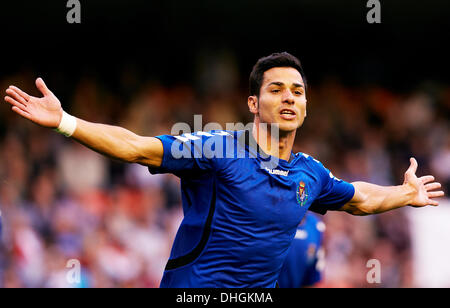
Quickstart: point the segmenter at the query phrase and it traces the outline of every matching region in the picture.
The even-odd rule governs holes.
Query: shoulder
[[[186,133],[179,135],[173,136],[169,135],[165,135],[171,138],[172,138],[184,143],[189,142],[196,141],[198,140],[205,141],[210,139],[215,140],[221,140],[227,137],[233,137],[235,132],[222,130],[212,130],[207,132],[199,131],[191,133]]]
[[[300,152],[294,154],[299,157],[304,161],[308,163],[322,164],[321,163],[320,161],[316,159],[312,156],[308,154]]]
[[[299,152],[295,154],[298,158],[297,163],[302,163],[306,165],[310,169],[316,173],[319,172],[323,172],[327,170],[323,164],[323,163],[316,159],[312,156],[308,154],[300,152]]]
[[[201,131],[194,132],[184,133],[177,135],[164,135],[156,136],[163,144],[164,148],[177,149],[194,149],[197,151],[214,148],[224,148],[220,145],[230,143],[226,140],[230,138],[233,140],[234,132],[230,131],[220,130],[212,130],[207,132]]]
[[[323,177],[327,179],[332,179],[337,181],[341,181],[341,179],[335,177],[331,171],[327,168],[325,166],[322,162],[307,154],[299,152],[295,155],[301,155],[302,160],[309,166],[311,170]]]

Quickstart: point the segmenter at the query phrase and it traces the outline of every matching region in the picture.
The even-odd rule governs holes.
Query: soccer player
[[[305,154],[291,152],[296,132],[305,119],[307,89],[301,64],[297,58],[287,53],[276,53],[258,60],[250,75],[250,95],[247,100],[249,111],[255,116],[252,130],[199,132],[182,136],[165,135],[156,137],[139,136],[124,128],[85,121],[64,112],[58,99],[39,77],[35,84],[44,97],[33,97],[13,85],[6,90],[5,101],[12,105],[12,111],[41,126],[55,129],[59,132],[104,155],[127,162],[146,165],[152,173],[172,173],[180,177],[184,218],[177,233],[160,287],[274,287],[280,270],[299,223],[308,209],[323,214],[330,210],[340,210],[356,215],[375,214],[409,205],[414,206],[439,205],[435,198],[444,194],[432,176],[416,177],[417,162],[412,157],[402,185],[385,187],[363,182],[348,183],[334,177],[320,162]]]
[[[296,233],[278,278],[278,283],[280,288],[296,288],[312,286],[317,283],[322,279],[322,274],[325,264],[325,257],[324,248],[322,247],[325,228],[324,222],[316,215],[311,212],[307,212],[301,223],[297,228]]]

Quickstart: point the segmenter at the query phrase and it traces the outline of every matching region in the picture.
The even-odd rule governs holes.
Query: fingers
[[[45,96],[51,94],[51,92],[47,87],[42,78],[37,78],[36,81],[36,86],[41,93]]]
[[[27,119],[31,120],[31,115],[26,109],[27,107],[26,102],[23,96],[24,91],[21,96],[18,91],[17,92],[18,88],[12,86],[6,90],[7,95],[8,94],[12,96],[7,96],[3,99],[7,102],[12,105],[12,110],[16,113]]]
[[[435,183],[426,184],[425,187],[427,191],[428,202],[430,205],[437,206],[439,205],[438,201],[431,199],[434,198],[442,197],[445,195],[443,190],[436,191],[434,190],[441,188],[441,184],[437,182],[433,182]],[[430,180],[430,181],[434,180],[434,176],[426,176],[421,178],[426,178],[426,180]]]
[[[429,199],[430,198],[436,198],[444,196],[444,192],[442,191],[431,191],[433,192],[428,192],[427,194]]]
[[[429,183],[429,184],[424,185],[426,192],[427,190],[428,203],[431,205],[437,206],[439,205],[438,201],[434,200],[431,199],[433,198],[437,198],[442,197],[446,194],[441,190],[437,191],[435,190],[441,188],[441,184],[437,182],[430,183],[429,182],[433,181],[434,177],[430,175],[429,176],[425,176],[420,178],[424,184]]]
[[[9,96],[6,96],[4,99],[5,101],[14,106],[25,111],[27,106],[22,103]]]
[[[4,100],[12,105],[12,110],[18,114],[30,120],[31,120],[31,114],[26,110],[26,106],[22,103],[18,101],[11,97],[7,96],[4,99]],[[11,91],[7,91],[7,93],[10,94],[8,92],[12,92],[12,89]],[[11,94],[12,96],[17,96],[12,94]],[[22,100],[23,102],[23,98],[19,98]]]
[[[29,101],[31,97],[29,94],[28,96],[28,94],[17,87],[13,86],[11,86],[8,88],[13,90],[27,101]]]
[[[15,106],[14,107],[13,105],[12,110],[15,112],[25,118],[29,120],[32,120],[31,114],[30,114],[24,110],[21,109]]]
[[[438,201],[433,200],[429,199],[428,201],[428,205],[437,206],[439,205]]]
[[[426,175],[428,176],[423,176],[418,179],[421,180],[423,184],[426,184],[435,180],[434,176],[430,175]]]
[[[435,190],[439,188],[441,188],[441,184],[437,182],[433,182],[435,183],[427,184],[425,185],[425,189],[428,191]]]
[[[9,86],[9,88],[5,91],[9,94],[8,92],[13,92],[19,96],[26,102],[30,100],[31,96],[17,87],[15,86]]]
[[[7,94],[18,103],[20,103],[25,108],[27,105],[27,100],[22,96],[12,87],[11,87],[6,90],[6,92]],[[6,98],[5,99],[6,101]]]

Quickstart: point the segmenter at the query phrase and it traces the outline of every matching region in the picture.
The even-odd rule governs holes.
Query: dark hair
[[[249,81],[250,91],[250,95],[254,95],[259,96],[261,86],[263,82],[264,72],[272,68],[277,67],[291,67],[296,69],[302,77],[306,89],[306,81],[302,67],[299,59],[292,55],[286,52],[282,52],[280,53],[274,53],[268,56],[260,58],[254,66],[250,75]]]

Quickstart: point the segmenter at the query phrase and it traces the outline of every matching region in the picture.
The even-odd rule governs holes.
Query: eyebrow
[[[275,81],[270,83],[269,82],[268,86],[273,85],[282,86],[285,84],[282,82]],[[304,86],[302,84],[298,83],[293,83],[294,88],[295,87],[299,87],[304,88]]]

